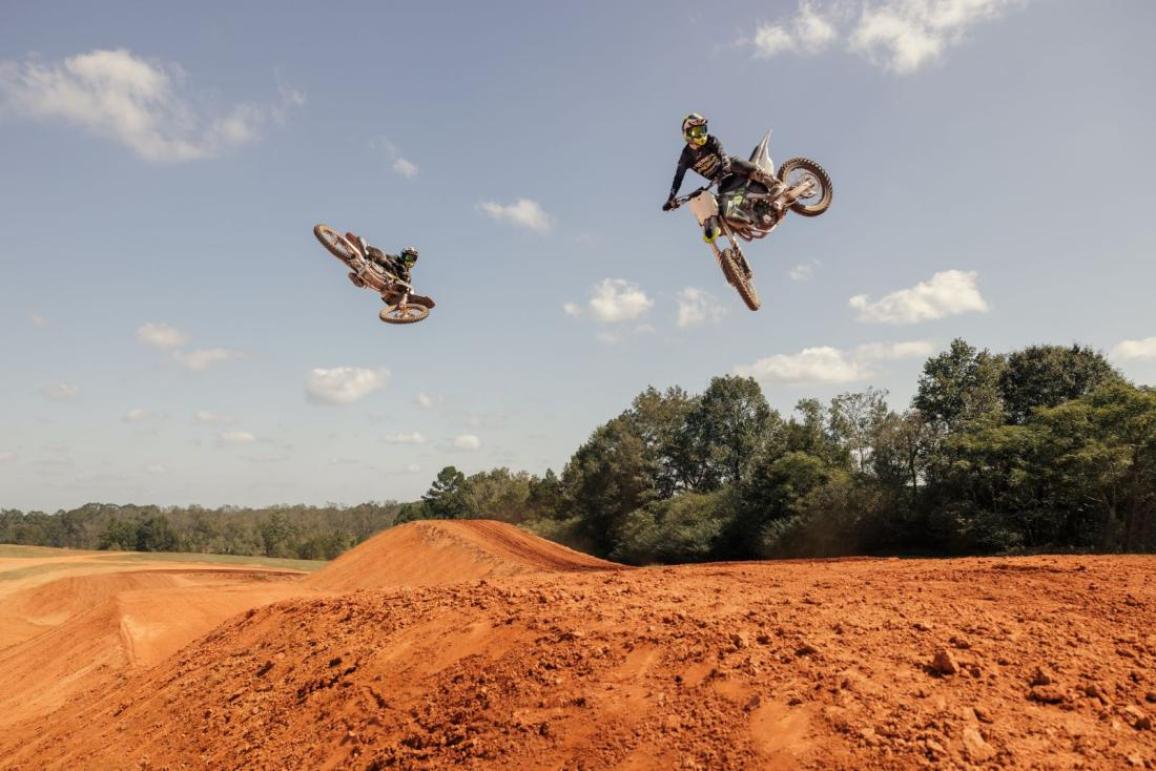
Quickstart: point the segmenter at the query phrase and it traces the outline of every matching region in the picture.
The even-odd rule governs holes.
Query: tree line
[[[394,524],[421,519],[487,518],[509,522],[590,553],[633,564],[860,554],[978,554],[1049,550],[1156,551],[1156,390],[1131,384],[1097,352],[1084,346],[1033,346],[1007,354],[995,354],[955,339],[947,350],[925,362],[911,405],[899,412],[888,405],[886,392],[872,388],[840,395],[827,402],[804,398],[788,416],[771,409],[755,379],[717,376],[700,395],[677,388],[644,390],[622,413],[596,428],[560,471],[537,475],[500,468],[468,475],[452,466],[442,469],[421,501],[370,503],[350,507],[182,508],[95,504],[53,514],[0,510],[0,541],[77,548],[194,552],[327,559]]]
[[[633,564],[759,558],[892,553],[957,555],[1047,550],[1156,551],[1156,390],[1130,384],[1097,352],[1084,346],[1034,346],[998,355],[955,339],[948,350],[926,361],[911,405],[900,412],[889,408],[884,391],[873,389],[839,395],[827,403],[804,398],[787,417],[770,408],[756,380],[734,376],[716,377],[702,394],[647,388],[625,411],[594,430],[557,475],[551,470],[540,476],[499,468],[469,476],[451,466],[443,469],[421,502],[403,505],[398,520],[478,517],[504,520],[601,556]]]
[[[321,506],[288,505],[257,508],[223,507],[211,509],[198,506],[168,507],[90,503],[78,508],[54,513],[0,510],[0,542],[82,549],[204,553],[320,560],[328,560],[392,524],[401,506],[393,501],[349,506]]]

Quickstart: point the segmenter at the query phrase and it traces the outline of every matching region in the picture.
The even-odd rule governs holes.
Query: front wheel
[[[353,266],[355,262],[360,260],[361,256],[360,252],[342,235],[325,224],[317,224],[313,230],[316,238],[331,254],[348,265]]]
[[[829,175],[817,162],[804,158],[792,158],[782,164],[778,173],[779,179],[789,190],[809,182],[811,186],[811,194],[798,199],[789,206],[791,210],[803,216],[813,217],[824,213],[831,204],[833,197],[833,186]]]
[[[753,275],[749,270],[742,255],[737,253],[735,248],[727,248],[720,254],[720,263],[726,279],[736,290],[748,308],[752,311],[757,311],[761,306],[761,301],[753,282]]]
[[[379,317],[382,322],[393,324],[407,324],[419,322],[428,317],[430,309],[423,305],[411,302],[404,305],[389,305],[380,311]]]

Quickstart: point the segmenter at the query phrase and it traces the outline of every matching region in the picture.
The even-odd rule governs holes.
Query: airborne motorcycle
[[[414,323],[425,319],[435,304],[433,299],[412,293],[412,285],[389,273],[366,256],[359,246],[327,225],[319,224],[313,228],[315,236],[328,251],[340,260],[350,269],[349,278],[352,283],[360,288],[368,287],[378,292],[387,306],[378,313],[380,320],[387,323],[400,324]]]
[[[735,175],[724,180],[724,188],[716,194],[709,192],[715,183],[708,184],[674,200],[675,207],[688,203],[700,226],[715,218],[721,231],[720,238],[726,238],[730,245],[720,250],[717,239],[709,244],[728,282],[736,289],[749,309],[757,311],[761,303],[753,281],[753,273],[740,247],[739,240],[750,241],[764,238],[780,223],[789,210],[808,217],[818,216],[827,210],[833,198],[833,187],[827,172],[817,163],[805,158],[793,158],[783,163],[776,176],[768,148],[770,137],[769,131],[748,159],[764,172],[775,177],[777,184],[770,188],[759,182],[754,182]]]

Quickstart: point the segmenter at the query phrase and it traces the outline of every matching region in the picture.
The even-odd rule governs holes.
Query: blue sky
[[[234,7],[138,2],[6,2],[0,16],[0,506],[54,510],[94,500],[216,505],[404,499],[420,494],[440,467],[558,469],[587,434],[649,384],[700,390],[715,375],[741,371],[758,377],[773,405],[786,412],[799,397],[884,386],[900,408],[910,397],[922,360],[957,336],[999,351],[1039,342],[1093,344],[1137,382],[1156,383],[1155,227],[1155,5],[1145,0],[1093,4],[1077,0],[767,0],[729,3],[244,3]],[[688,111],[703,112],[730,152],[745,156],[770,127],[775,160],[803,154],[826,165],[837,187],[832,210],[818,219],[790,218],[771,238],[748,249],[765,306],[750,314],[723,281],[688,212],[660,212],[680,147],[679,122]],[[384,248],[421,247],[416,284],[440,303],[427,322],[397,329],[377,322],[378,299],[353,287],[309,233],[317,221],[360,232]]]

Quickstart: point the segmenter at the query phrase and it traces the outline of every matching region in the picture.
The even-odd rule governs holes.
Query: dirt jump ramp
[[[621,565],[593,557],[530,534],[510,524],[487,520],[432,520],[404,524],[385,531],[342,555],[328,566],[309,578],[307,584],[316,590],[335,591],[441,585],[478,579],[504,577],[541,572],[567,572],[621,569]]]

